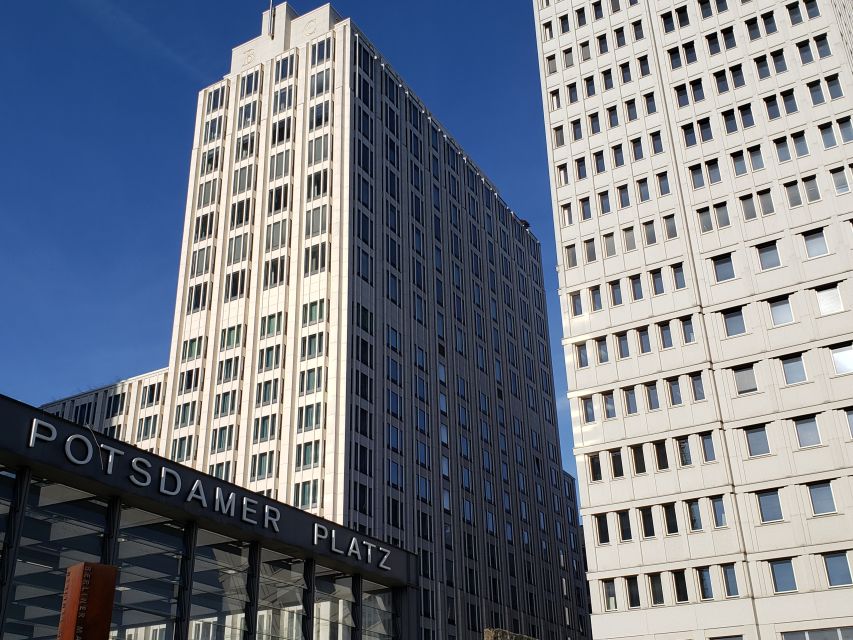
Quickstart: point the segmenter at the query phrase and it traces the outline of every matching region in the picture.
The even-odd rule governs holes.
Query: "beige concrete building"
[[[421,639],[481,638],[485,628],[505,629],[544,640],[586,637],[588,625],[572,482],[563,476],[555,408],[539,241],[502,200],[492,184],[354,24],[327,5],[300,16],[286,4],[264,14],[261,36],[234,48],[226,77],[199,93],[169,368],[47,405],[50,410],[202,470],[409,549],[420,556]],[[349,637],[342,618],[338,637]]]
[[[587,550],[595,638],[821,640],[853,637],[853,315],[853,54],[851,3],[828,0],[690,0],[686,2],[633,0],[534,0],[553,202],[565,353]]]

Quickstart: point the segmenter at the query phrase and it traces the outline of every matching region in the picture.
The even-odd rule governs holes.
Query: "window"
[[[621,450],[618,449],[610,451],[611,466],[613,478],[619,478],[624,477],[624,471],[621,454]]]
[[[744,431],[746,437],[748,453],[749,457],[755,457],[770,454],[770,448],[766,430],[766,426],[761,426],[745,428]]]
[[[738,308],[722,312],[727,337],[730,337],[746,333],[742,308]]]
[[[851,579],[851,572],[846,551],[827,553],[823,555],[828,581],[830,587],[853,585],[853,579]]]
[[[601,545],[609,544],[610,540],[607,518],[607,514],[599,514],[594,516],[596,524],[596,528],[598,536],[598,543]]]
[[[714,496],[710,498],[714,521],[714,526],[717,528],[725,527],[727,523],[723,496]]]
[[[734,564],[723,564],[722,568],[726,597],[737,597],[739,594],[735,566]]]
[[[651,412],[660,408],[660,403],[656,383],[653,382],[645,384],[646,393],[648,408]]]
[[[780,358],[781,363],[786,384],[790,385],[800,383],[807,380],[802,354],[793,354],[793,355]]]
[[[591,423],[595,422],[595,412],[594,405],[593,401],[591,397],[583,398],[582,397],[581,401],[583,409],[583,413],[584,417],[586,423]]]
[[[637,576],[628,576],[626,579],[626,584],[628,599],[628,604],[629,608],[635,608],[641,606],[638,580]]]
[[[631,448],[632,457],[634,473],[636,475],[641,475],[646,473],[646,468],[644,454],[643,445],[633,445]]]
[[[737,394],[741,395],[754,392],[758,390],[753,365],[747,365],[745,366],[732,369],[734,376],[735,383]]]
[[[660,440],[653,443],[653,446],[655,454],[657,469],[660,471],[668,470],[669,468],[667,449],[665,440]]]
[[[836,194],[839,195],[850,192],[850,186],[847,178],[846,171],[844,166],[830,171],[830,175],[831,175]]]
[[[689,600],[688,592],[685,571],[683,570],[672,571],[675,590],[675,598],[677,603],[686,602]]]
[[[675,287],[678,290],[684,289],[686,286],[686,282],[684,274],[684,269],[682,263],[678,263],[672,266],[673,276]]]
[[[853,342],[848,344],[832,347],[830,349],[836,374],[845,374],[853,372]]]
[[[661,574],[659,573],[649,574],[649,582],[651,598],[651,603],[653,606],[658,605],[664,605],[664,595]]]
[[[652,283],[653,295],[659,295],[665,292],[664,288],[664,284],[662,272],[660,269],[655,269],[650,272],[650,276]],[[668,334],[670,344],[667,346],[672,346],[671,342],[671,338]]]
[[[691,531],[701,531],[703,527],[702,524],[700,504],[698,500],[687,500],[687,506],[689,518],[690,528]]]
[[[624,542],[633,540],[629,511],[627,510],[617,511],[618,522],[620,529],[620,540]]]
[[[611,579],[609,580],[603,580],[602,582],[604,594],[605,610],[608,611],[612,611],[617,609],[616,593],[615,581]]]
[[[820,200],[820,192],[816,176],[811,176],[809,177],[804,177],[802,180],[806,195],[807,202],[811,203]]]
[[[584,368],[588,366],[589,362],[588,351],[586,343],[581,343],[576,345],[576,352],[577,368]]]
[[[651,348],[649,332],[647,327],[637,329],[638,341],[639,349],[641,353],[651,353]]]
[[[663,505],[665,525],[665,530],[667,535],[676,535],[679,531],[676,506],[675,503],[668,503]]]
[[[821,315],[827,315],[843,311],[843,306],[838,283],[815,289],[819,310]]]
[[[712,258],[712,260],[716,282],[723,282],[729,280],[734,279],[735,275],[731,253]]]
[[[825,102],[826,100],[820,81],[814,81],[807,84],[807,85],[813,106],[819,105]]]
[[[713,599],[713,589],[710,569],[707,567],[701,567],[697,569],[697,575],[699,586],[700,595],[701,599],[706,600]]]
[[[788,296],[772,299],[768,301],[773,326],[780,326],[792,323],[794,319],[789,297]]]
[[[759,261],[762,270],[769,270],[781,266],[777,243],[775,241],[762,244],[756,247],[758,253]]]
[[[689,438],[686,436],[677,438],[676,441],[677,449],[679,457],[679,463],[681,467],[692,466],[692,456],[689,443]]]
[[[634,387],[630,387],[623,389],[623,394],[625,406],[625,413],[628,415],[632,415],[637,413],[638,409],[636,397],[636,392]]]
[[[641,519],[643,535],[644,538],[651,538],[655,536],[655,531],[653,513],[653,507],[641,507],[639,510]]]
[[[816,416],[807,416],[793,419],[794,424],[800,448],[815,446],[821,444],[821,441]]]
[[[813,258],[822,256],[828,254],[828,248],[822,228],[811,231],[802,234],[805,243],[806,251],[808,258]]]
[[[756,493],[758,501],[760,519],[762,523],[769,523],[781,521],[783,517],[778,489],[762,491]]]
[[[707,432],[699,434],[702,447],[703,459],[705,463],[714,462],[716,458],[712,432]]]
[[[590,454],[589,456],[590,476],[592,481],[599,481],[603,479],[602,473],[602,469],[599,454]]]
[[[836,507],[834,502],[834,498],[830,481],[809,484],[808,488],[812,509],[813,515],[823,515],[836,513]]]
[[[791,559],[774,560],[769,562],[775,592],[779,593],[796,591],[797,589],[793,565]]]
[[[637,302],[643,298],[642,281],[640,275],[634,275],[629,278],[630,284],[631,285],[632,299]]]

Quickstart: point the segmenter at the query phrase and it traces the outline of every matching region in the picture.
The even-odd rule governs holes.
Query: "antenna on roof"
[[[274,0],[270,0],[269,7],[268,30],[268,34],[271,39],[274,38],[274,23],[275,11]]]

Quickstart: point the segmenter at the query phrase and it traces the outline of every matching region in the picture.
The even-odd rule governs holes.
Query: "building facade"
[[[422,639],[480,638],[486,628],[504,629],[542,639],[582,638],[588,629],[573,559],[579,548],[573,502],[566,499],[558,436],[539,243],[526,224],[506,206],[491,183],[352,22],[327,5],[298,17],[286,3],[263,15],[262,35],[233,50],[230,73],[199,94],[170,361],[166,369],[48,405],[47,409],[183,463],[413,551],[419,556]]]
[[[534,6],[552,190],[565,354],[591,587],[593,634],[595,638],[850,638],[853,621],[851,574],[853,507],[853,193],[853,89],[850,3],[827,0],[702,0],[647,2],[639,0],[535,0]]]
[[[0,538],[0,634],[5,640],[57,638],[67,569],[82,562],[111,565],[117,568],[114,602],[88,600],[89,610],[111,610],[110,637],[119,640],[221,639],[226,640],[331,640],[359,638],[366,640],[406,640],[417,635],[417,556],[237,486],[0,396]]]

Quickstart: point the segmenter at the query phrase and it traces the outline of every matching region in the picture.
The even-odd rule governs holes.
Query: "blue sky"
[[[231,48],[260,34],[261,13],[269,5],[261,0],[152,1],[138,0],[64,0],[60,2],[5,2],[0,10],[0,70],[5,84],[0,107],[0,218],[0,283],[6,303],[0,310],[0,392],[36,404],[160,367],[167,364],[197,91],[228,71]],[[333,4],[343,16],[351,16],[493,181],[509,205],[529,221],[542,242],[558,403],[566,464],[573,469],[560,332],[553,232],[531,2],[524,0],[434,0],[428,3],[393,0],[339,0]],[[320,3],[298,0],[291,4],[301,14]]]

